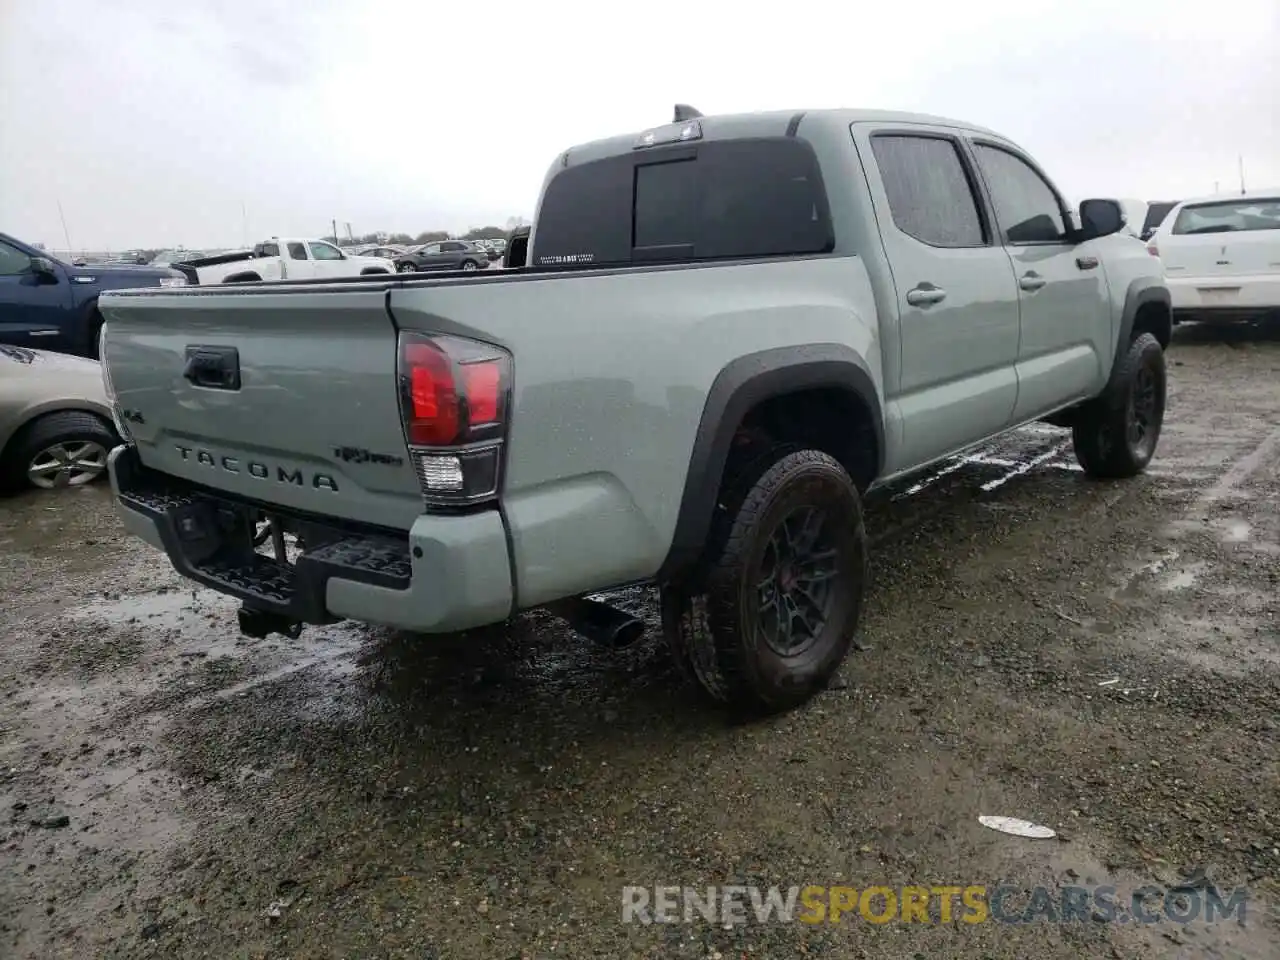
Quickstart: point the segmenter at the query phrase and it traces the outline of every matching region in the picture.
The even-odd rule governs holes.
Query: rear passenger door
[[[893,397],[902,427],[901,441],[887,468],[894,473],[927,463],[997,433],[1009,424],[1017,395],[1016,365],[1019,333],[1018,293],[1008,256],[998,244],[970,156],[954,131],[920,125],[878,126],[858,124],[854,129],[896,289],[899,324],[901,381],[897,397]]]
[[[437,268],[451,270],[459,268],[468,249],[465,244],[455,241],[446,241],[441,243],[441,254]]]
[[[1067,210],[1057,190],[1029,159],[1007,144],[975,137],[972,146],[993,205],[1000,237],[1016,274],[1020,297],[1021,337],[1017,368],[1019,385],[1014,420],[1023,422],[1099,392],[1110,367],[1113,344],[1111,303],[1101,257],[1091,252],[1091,246],[1113,242],[1109,237],[1079,245],[1069,240]]]

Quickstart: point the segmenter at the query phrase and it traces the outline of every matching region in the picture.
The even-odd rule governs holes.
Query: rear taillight
[[[1159,251],[1158,246],[1155,240],[1151,239],[1147,243],[1146,249],[1149,254],[1156,257],[1159,257]]]
[[[505,436],[511,377],[511,356],[505,351],[491,345],[457,337],[401,333],[399,353],[400,403],[406,439],[426,504],[440,506],[476,504],[497,497],[502,447]]]

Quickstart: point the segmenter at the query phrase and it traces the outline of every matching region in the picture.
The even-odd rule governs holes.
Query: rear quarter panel
[[[513,405],[503,487],[522,607],[655,574],[671,544],[698,425],[713,381],[729,362],[755,352],[801,344],[842,343],[866,359],[875,383],[881,378],[873,298],[865,271],[857,257],[826,256],[807,259],[667,270],[521,278],[521,282],[448,282],[391,290],[392,314],[400,328],[450,332],[500,344],[514,355]]]

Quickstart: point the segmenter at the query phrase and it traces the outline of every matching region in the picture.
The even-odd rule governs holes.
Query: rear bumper
[[[133,447],[120,445],[110,455],[109,472],[123,525],[127,531],[166,553],[180,575],[244,602],[247,606],[304,623],[327,623],[350,618],[416,632],[449,632],[500,621],[511,615],[513,598],[508,541],[497,510],[461,516],[420,516],[407,535],[387,531],[330,526],[322,518],[306,517],[228,497],[143,467]],[[290,564],[254,552],[245,514],[252,509],[279,515],[287,524],[311,529],[319,546],[306,546]]]
[[[1280,273],[1232,277],[1167,277],[1166,282],[1171,292],[1171,309],[1189,319],[1195,315],[1226,318],[1238,315],[1242,319],[1280,310]]]

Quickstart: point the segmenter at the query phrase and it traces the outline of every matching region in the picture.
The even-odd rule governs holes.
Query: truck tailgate
[[[305,288],[104,294],[99,305],[107,323],[103,355],[121,412],[144,466],[263,503],[406,530],[422,511],[421,489],[404,440],[397,395],[396,336],[383,285],[352,287],[309,285]]]

